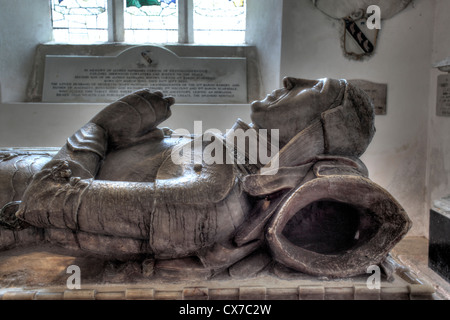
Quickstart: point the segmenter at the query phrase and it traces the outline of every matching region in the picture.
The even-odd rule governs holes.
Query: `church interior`
[[[160,39],[128,40],[106,29],[106,40],[87,42],[87,38],[77,38],[74,43],[56,39],[55,10],[71,0],[0,0],[0,152],[57,151],[69,137],[107,105],[111,101],[91,97],[68,100],[58,96],[46,77],[52,76],[50,64],[54,56],[113,57],[135,46],[160,46],[183,58],[210,57],[225,59],[246,58],[246,70],[238,70],[246,79],[246,96],[235,101],[209,99],[194,101],[175,98],[171,117],[160,125],[171,129],[184,128],[194,133],[196,121],[202,121],[202,129],[215,128],[225,133],[238,118],[250,124],[251,101],[261,99],[282,86],[284,77],[311,79],[327,78],[365,81],[380,94],[374,121],[376,132],[361,160],[367,167],[370,179],[387,190],[401,204],[413,225],[406,235],[389,253],[403,268],[403,279],[407,284],[396,289],[391,287],[373,292],[364,288],[368,274],[354,286],[343,280],[320,280],[319,285],[308,277],[308,291],[304,295],[321,299],[354,299],[358,294],[369,299],[415,299],[450,300],[450,102],[446,99],[450,67],[450,38],[447,33],[450,28],[450,2],[445,0],[378,1],[276,0],[221,1],[245,8],[245,23],[241,43],[208,43],[192,30],[192,15],[187,14],[186,33]],[[239,283],[248,285],[236,293],[230,289],[216,291],[218,284],[198,283],[199,290],[175,289],[173,283],[160,291],[135,283],[126,287],[128,279],[140,271],[133,265],[110,265],[102,277],[116,284],[107,288],[88,286],[81,290],[58,289],[48,291],[48,287],[66,287],[67,265],[80,265],[82,272],[82,281],[96,280],[96,260],[85,260],[56,251],[32,250],[18,247],[0,253],[0,299],[121,299],[146,298],[167,300],[199,297],[209,285],[209,296],[246,297],[262,299],[300,298],[303,292],[286,287],[289,281],[274,284],[276,289],[265,288],[263,279],[246,279]],[[353,18],[351,27],[346,24],[346,10],[365,8],[372,4],[376,6],[373,17],[362,11],[362,16]],[[351,28],[370,26],[372,30],[364,36],[370,48],[352,38]],[[185,6],[188,13],[197,0],[164,1],[156,1],[158,7]],[[107,0],[108,10],[122,3],[119,12],[123,12],[123,1]],[[80,0],[76,3],[95,2],[97,7],[101,1]],[[184,17],[178,16],[178,23],[182,23]],[[125,29],[120,24],[114,31]]]

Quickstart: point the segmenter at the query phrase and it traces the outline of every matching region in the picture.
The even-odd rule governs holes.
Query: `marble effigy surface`
[[[110,261],[101,270],[106,270],[117,262],[138,266],[142,274],[154,278],[187,281],[192,278],[212,281],[225,274],[234,279],[253,279],[258,273],[268,271],[276,278],[281,269],[300,276],[335,279],[346,279],[366,274],[369,269],[383,267],[387,275],[393,274],[398,267],[389,267],[389,252],[405,235],[412,224],[401,205],[384,189],[369,179],[367,168],[359,158],[365,152],[375,133],[373,104],[365,92],[343,79],[327,79],[309,80],[286,77],[281,88],[251,104],[251,125],[238,120],[226,134],[211,130],[196,136],[185,131],[159,127],[171,114],[175,100],[158,91],[140,90],[113,102],[70,137],[62,148],[48,150],[5,149],[0,154],[0,248],[7,257],[11,250],[46,247],[72,252],[83,261]],[[96,270],[88,265],[81,270]]]

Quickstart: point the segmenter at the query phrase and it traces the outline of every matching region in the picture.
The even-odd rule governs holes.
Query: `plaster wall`
[[[1,101],[25,101],[27,87],[32,68],[36,46],[41,43],[47,42],[52,40],[52,36],[50,16],[50,8],[48,0],[20,0],[14,1],[4,0],[0,0],[0,93]]]
[[[252,23],[247,23],[246,38],[247,44],[256,46],[260,63],[259,75],[261,79],[262,94],[268,93],[278,87],[280,75],[281,43],[282,39],[281,34],[282,30],[283,10],[283,1],[275,0],[248,0],[247,6],[248,16],[247,21]]]
[[[382,21],[378,44],[375,55],[363,62],[350,60],[344,57],[340,44],[341,30],[340,21],[330,18],[315,8],[310,0],[284,0],[283,33],[281,68],[281,76],[291,76],[316,79],[323,77],[354,79],[359,78],[388,84],[387,115],[376,117],[377,134],[362,159],[368,167],[371,179],[387,189],[403,206],[415,224],[408,235],[418,236],[427,235],[427,210],[424,204],[426,175],[427,126],[429,98],[429,75],[431,67],[431,51],[433,36],[434,12],[434,1],[414,0],[412,5],[392,19]]]

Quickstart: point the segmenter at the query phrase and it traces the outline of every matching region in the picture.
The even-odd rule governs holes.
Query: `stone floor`
[[[228,274],[219,275],[213,280],[194,279],[183,281],[177,281],[157,278],[149,268],[143,269],[143,264],[129,263],[106,262],[95,257],[80,257],[52,247],[37,247],[25,249],[16,249],[0,253],[0,300],[14,299],[43,300],[93,299],[102,300],[148,299],[157,300],[223,300],[227,299],[282,300],[312,299],[317,300],[402,300],[417,299],[450,300],[450,284],[440,277],[427,266],[427,257],[428,243],[426,238],[406,238],[394,248],[390,255],[408,271],[396,274],[389,280],[383,275],[380,289],[369,290],[366,283],[369,275],[364,275],[348,279],[337,279],[315,278],[302,274],[292,273],[282,267],[276,265],[250,279],[231,279]],[[81,269],[81,289],[72,289],[67,286],[71,273],[67,273],[67,268],[73,264]]]
[[[428,267],[428,241],[426,238],[412,237],[407,237],[397,245],[391,253],[396,259],[398,261],[407,267],[420,279],[434,287],[435,291],[434,298],[438,300],[450,300],[450,283],[448,282]]]

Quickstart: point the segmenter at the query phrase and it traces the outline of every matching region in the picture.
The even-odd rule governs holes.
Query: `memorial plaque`
[[[437,95],[437,108],[436,112],[437,116],[448,117],[450,117],[450,74],[444,74],[446,75],[442,75],[438,76]]]
[[[365,91],[369,96],[372,100],[374,104],[375,114],[378,115],[387,115],[387,84],[376,83],[365,80],[361,80],[357,79],[358,80],[349,80],[349,82]]]
[[[171,51],[161,47],[149,46],[138,46],[126,50],[114,57],[82,56],[46,56],[42,102],[112,102],[125,95],[143,88],[148,88],[153,91],[160,90],[166,95],[173,96],[178,103],[247,103],[247,93],[246,58],[203,58],[179,57]]]
[[[450,57],[447,57],[447,58],[439,62],[434,64],[434,68],[436,68],[443,72],[450,72]]]

